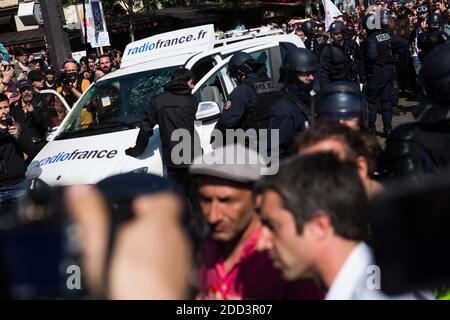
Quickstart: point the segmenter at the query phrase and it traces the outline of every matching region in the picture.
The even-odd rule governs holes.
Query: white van
[[[213,25],[204,25],[161,34],[131,43],[126,47],[120,69],[103,77],[91,85],[77,102],[60,125],[48,138],[49,142],[33,160],[27,171],[27,178],[32,179],[38,178],[51,185],[92,184],[112,175],[129,172],[146,172],[164,175],[164,169],[161,158],[161,150],[158,127],[155,131],[144,153],[138,158],[127,156],[124,151],[128,148],[134,146],[139,129],[137,125],[143,118],[145,109],[153,97],[162,92],[174,69],[181,66],[191,69],[197,77],[197,83],[193,91],[201,101],[198,108],[196,130],[200,137],[202,146],[206,153],[210,150],[210,136],[228,96],[236,85],[227,72],[227,64],[232,54],[238,51],[248,52],[257,60],[265,63],[270,77],[277,81],[279,77],[279,69],[284,52],[293,47],[305,47],[298,36],[281,34],[280,30],[274,30],[263,33],[253,30],[242,36],[220,39],[216,38]],[[58,95],[57,99],[64,100]]]

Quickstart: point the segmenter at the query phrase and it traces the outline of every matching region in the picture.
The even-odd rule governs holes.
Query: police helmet
[[[388,10],[383,10],[380,15],[381,17],[381,24],[382,26],[386,26],[389,25],[390,17]]]
[[[315,27],[314,22],[313,22],[309,20],[302,23],[301,28],[305,35],[310,35],[314,33],[314,29]]]
[[[422,67],[422,72],[424,81],[424,85],[427,97],[431,100],[439,103],[450,104],[450,43],[446,43],[440,45],[429,52],[424,61]]]
[[[306,73],[313,73],[317,71],[317,61],[315,56],[310,50],[303,48],[293,48],[288,51],[284,57],[282,66],[285,70],[292,71],[299,73],[301,72]]]
[[[255,72],[255,68],[264,64],[255,61],[249,53],[243,52],[236,52],[231,58],[228,65],[228,71],[231,77],[237,78],[240,76],[244,76],[249,74]]]
[[[442,23],[442,18],[441,14],[437,13],[433,13],[427,17],[427,24],[429,28],[435,29],[439,29],[441,27]]]
[[[329,33],[333,36],[339,33],[343,34],[342,33],[345,31],[346,28],[343,22],[339,21],[335,21],[330,25],[329,29]]]
[[[315,115],[317,119],[338,120],[344,120],[356,118],[360,119],[363,105],[363,101],[362,94],[358,85],[354,83],[342,81],[334,82],[328,85],[319,92],[318,95],[315,106]]]

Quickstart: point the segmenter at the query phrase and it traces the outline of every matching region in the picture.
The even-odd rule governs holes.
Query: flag
[[[343,14],[340,11],[331,0],[323,0],[323,4],[325,13],[325,30],[328,31],[329,27],[334,20],[334,17],[336,17]]]

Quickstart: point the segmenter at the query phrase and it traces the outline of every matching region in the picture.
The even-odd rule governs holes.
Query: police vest
[[[255,104],[247,109],[243,117],[241,125],[242,129],[246,130],[249,129],[267,129],[268,127],[271,116],[271,107],[277,99],[278,99],[282,96],[281,85],[271,80],[264,80],[266,81],[248,79],[248,80],[243,81],[243,84],[248,86],[255,90],[257,96]]]
[[[392,53],[391,42],[391,38],[389,34],[384,32],[379,32],[374,35],[376,40],[377,46],[378,55],[378,59],[376,62],[377,65],[383,66],[387,64],[393,64],[394,58]]]
[[[330,77],[331,81],[348,81],[352,82],[357,81],[358,77],[358,68],[355,59],[356,50],[355,50],[348,45],[348,43],[344,43],[343,49],[333,44],[330,45],[331,59]]]
[[[420,48],[420,57],[422,61],[428,53],[433,49],[441,44],[442,44],[449,41],[449,38],[447,34],[441,31],[430,31],[432,32],[426,31],[428,32],[424,32],[419,35],[421,47]]]

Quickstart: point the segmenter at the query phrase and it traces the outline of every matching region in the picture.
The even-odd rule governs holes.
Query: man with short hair
[[[382,293],[377,283],[373,284],[370,279],[370,269],[375,263],[371,249],[365,244],[368,234],[368,220],[366,214],[367,198],[355,164],[340,160],[332,153],[321,153],[300,157],[294,157],[282,164],[277,175],[264,177],[255,187],[255,193],[259,200],[259,214],[264,226],[258,246],[259,250],[268,250],[275,266],[281,270],[284,279],[289,280],[314,276],[319,277],[328,289],[326,300],[388,299],[418,299],[432,297],[421,293],[390,297]]]
[[[16,121],[11,117],[8,97],[4,94],[0,92],[0,217],[12,211],[17,203],[18,197],[22,195],[28,188],[28,183],[26,182],[25,175],[27,164],[27,160],[31,160],[35,155],[35,150],[27,126]]]
[[[262,225],[252,201],[252,186],[260,176],[262,168],[259,162],[253,164],[246,159],[258,159],[258,154],[254,151],[246,148],[240,144],[229,144],[224,147],[217,148],[214,153],[214,158],[225,160],[225,155],[234,154],[237,159],[234,163],[218,161],[210,165],[200,156],[194,160],[194,164],[190,168],[190,173],[197,176],[200,206],[204,217],[210,228],[210,238],[204,242],[200,252],[198,299],[221,299],[225,300],[244,299],[322,299],[322,291],[311,281],[302,280],[292,283],[283,281],[280,274],[273,266],[267,253],[257,253],[256,244],[262,235]]]
[[[107,74],[115,70],[112,66],[111,58],[110,55],[106,54],[104,54],[99,57],[99,64],[104,73]]]
[[[27,75],[30,70],[31,72],[31,70],[28,65],[27,54],[24,50],[20,49],[15,52],[15,56],[17,59],[16,65],[15,63],[14,68],[14,77],[19,81],[25,79],[27,79]]]

